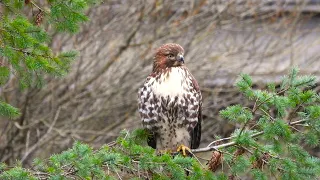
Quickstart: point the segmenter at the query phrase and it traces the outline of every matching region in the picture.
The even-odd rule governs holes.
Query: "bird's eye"
[[[169,58],[173,58],[174,56],[171,54],[168,55]]]

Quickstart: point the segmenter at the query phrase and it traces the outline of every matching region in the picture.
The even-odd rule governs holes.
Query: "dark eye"
[[[171,54],[168,55],[169,58],[173,58],[174,56]]]

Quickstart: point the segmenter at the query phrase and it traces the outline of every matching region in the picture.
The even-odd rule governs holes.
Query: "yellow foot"
[[[191,153],[191,149],[188,147],[182,144],[183,145],[181,145],[177,148],[177,152],[183,151],[182,152],[183,156],[187,156],[187,155],[186,151],[190,153]]]

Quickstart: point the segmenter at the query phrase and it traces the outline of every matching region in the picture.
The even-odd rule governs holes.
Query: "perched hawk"
[[[167,150],[169,151],[182,149],[184,154],[186,149],[190,148],[194,149],[199,147],[201,136],[201,124],[202,118],[201,114],[202,98],[200,90],[197,82],[184,63],[184,49],[178,44],[169,43],[161,46],[156,51],[154,58],[152,73],[147,78],[143,86],[139,91],[138,97],[139,105],[139,112],[142,119],[143,125],[151,134],[151,136],[148,140],[148,145],[158,150]]]

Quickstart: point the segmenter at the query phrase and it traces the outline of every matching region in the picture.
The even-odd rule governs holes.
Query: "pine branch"
[[[31,1],[31,4],[41,11],[47,13],[46,11],[39,6],[33,1]]]
[[[227,137],[229,138],[224,138],[220,140],[215,140],[217,141],[211,142],[207,147],[195,149],[190,150],[192,151],[192,153],[206,152],[216,150],[214,151],[218,151],[220,149],[237,145],[238,144],[234,141],[229,142],[222,144],[213,146],[209,146],[216,143],[214,142],[218,142],[232,139],[233,137]],[[306,122],[308,120],[297,120],[299,121],[295,121],[289,124],[290,126],[302,123],[302,122]],[[254,138],[264,134],[264,131],[260,131],[250,136],[252,138]]]

